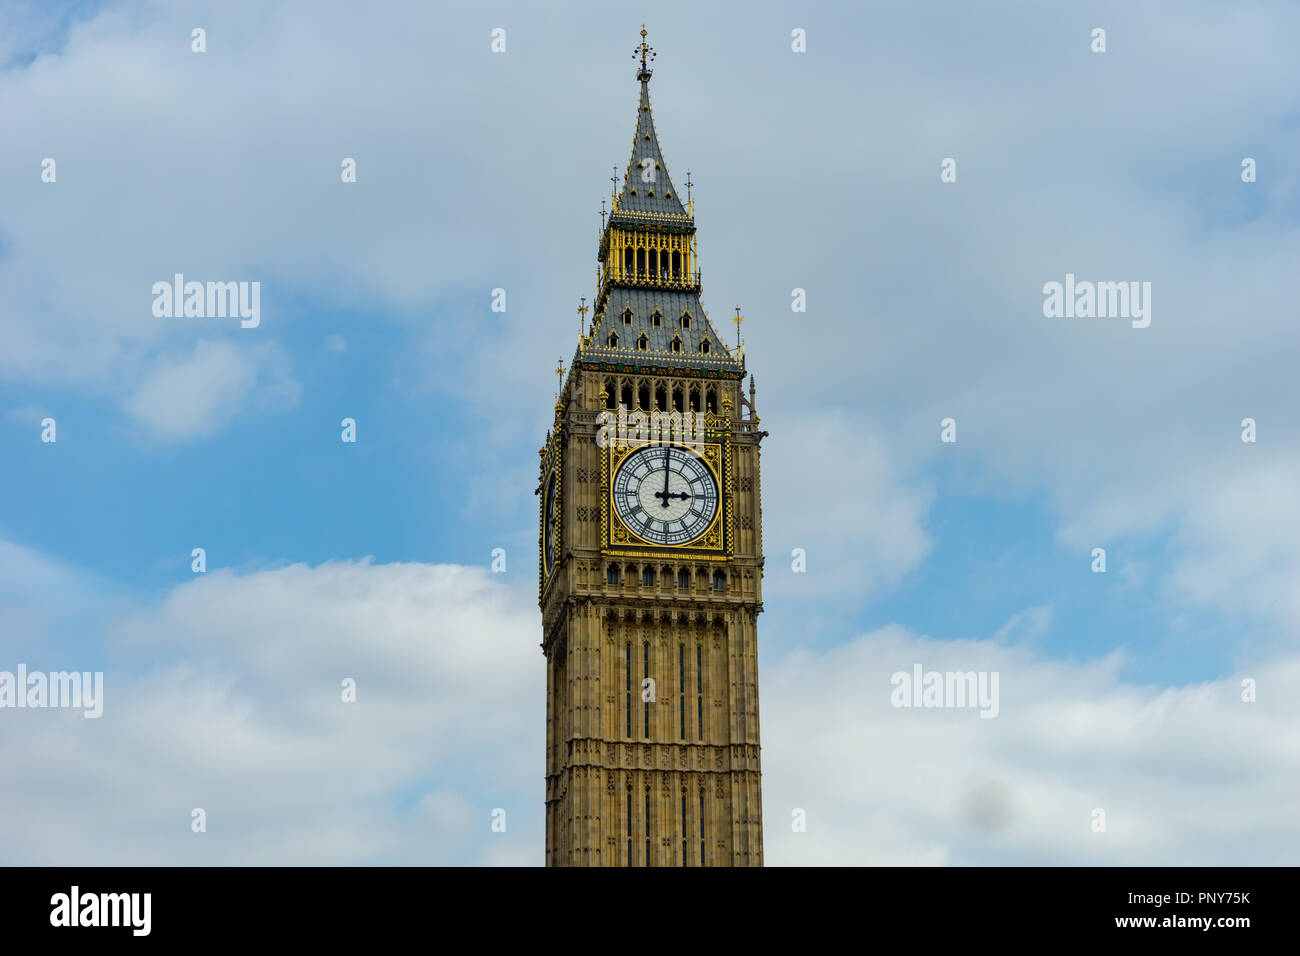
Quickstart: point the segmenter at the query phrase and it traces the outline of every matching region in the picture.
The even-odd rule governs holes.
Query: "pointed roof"
[[[638,115],[631,156],[625,174],[623,188],[618,198],[617,213],[649,214],[653,217],[666,216],[685,219],[688,214],[671,179],[655,130],[648,89],[649,72],[643,70],[639,75],[641,87]]]

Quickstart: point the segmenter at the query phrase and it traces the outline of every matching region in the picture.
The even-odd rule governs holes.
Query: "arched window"
[[[673,404],[673,409],[678,412],[681,412],[685,410],[683,395],[683,393],[680,387],[673,388],[672,398]]]
[[[632,645],[628,641],[625,645],[625,736],[629,738],[632,736]]]
[[[679,336],[675,336],[672,341],[671,346],[671,351],[675,353],[680,353],[682,343]]]
[[[651,812],[650,803],[651,799],[650,788],[647,784],[644,790],[644,832],[645,854],[643,865],[649,866],[651,862],[651,835],[650,828]]]
[[[611,333],[608,338],[607,343],[609,348],[618,348],[618,337],[616,333]]]
[[[697,387],[691,387],[689,395],[689,407],[692,412],[701,412],[700,393]]]
[[[643,642],[643,680],[642,687],[646,686],[644,681],[650,677],[649,672],[649,641]],[[650,736],[650,707],[642,707],[644,724],[643,731],[643,736],[648,739]]]
[[[702,354],[708,354],[710,351],[710,343],[708,339],[704,339],[701,343],[700,350]]]
[[[658,384],[655,390],[655,405],[656,409],[662,412],[667,410],[667,393],[663,384]]]
[[[715,570],[712,577],[712,586],[714,591],[721,591],[725,590],[725,575],[722,570]]]
[[[643,351],[648,350],[648,340],[647,335],[643,334],[639,337],[637,346],[639,350]]]
[[[629,325],[632,323],[633,313],[630,308],[623,311],[622,316],[624,325]]]
[[[688,865],[687,852],[687,788],[683,786],[680,793],[681,803],[681,865],[684,867]]]
[[[656,578],[655,571],[653,567],[648,566],[643,569],[642,576],[642,585],[649,587],[654,585]]]
[[[679,588],[686,589],[690,587],[690,573],[688,569],[683,568],[678,571],[677,582]]]
[[[657,328],[662,326],[662,315],[657,309],[652,315],[652,325]]]
[[[639,387],[638,394],[638,409],[645,411],[650,411],[650,390],[648,384],[643,384]]]
[[[703,731],[704,727],[703,712],[702,677],[703,673],[702,652],[702,644],[697,644],[697,665],[696,669],[697,679],[697,734],[699,740],[703,740]],[[701,846],[703,850],[703,793],[701,789]]]
[[[607,567],[607,584],[612,585],[618,585],[620,578],[619,569],[617,565],[612,564]]]
[[[685,644],[679,644],[679,659],[678,663],[679,691],[679,738],[684,741],[686,737],[685,706],[686,681],[685,672]],[[683,795],[683,828],[685,823],[685,817],[684,794]],[[683,858],[684,856],[684,844],[683,846]]]
[[[690,329],[691,317],[689,312],[685,312],[681,317],[681,327],[684,329]]]
[[[626,383],[622,386],[621,393],[621,400],[623,405],[630,410],[633,406],[633,390],[630,383]]]
[[[716,414],[718,409],[716,390],[710,387],[706,391],[706,410],[707,412]]]
[[[604,388],[606,396],[605,405],[606,409],[615,409],[617,402],[617,395],[616,397],[617,387],[615,382],[612,378],[605,381]]]

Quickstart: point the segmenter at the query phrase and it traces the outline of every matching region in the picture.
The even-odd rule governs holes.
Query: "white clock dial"
[[[713,475],[702,459],[686,448],[674,446],[652,446],[630,453],[616,472],[612,489],[615,508],[626,527],[645,540],[660,545],[683,545],[701,537],[712,523],[719,505],[718,488]]]

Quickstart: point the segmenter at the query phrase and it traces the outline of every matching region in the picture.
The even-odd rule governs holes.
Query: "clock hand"
[[[663,499],[662,504],[664,508],[668,508],[669,468],[669,446],[665,445],[664,468],[664,476]]]

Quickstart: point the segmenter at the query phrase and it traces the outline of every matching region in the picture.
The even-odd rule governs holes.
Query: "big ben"
[[[760,426],[742,348],[729,349],[703,309],[693,200],[680,194],[659,145],[650,104],[651,50],[643,26],[637,50],[639,97],[631,156],[598,239],[598,288],[555,404],[554,423],[540,452],[540,601],[547,672],[546,795],[546,864],[550,866],[761,866],[763,861],[756,621],[762,609]]]

